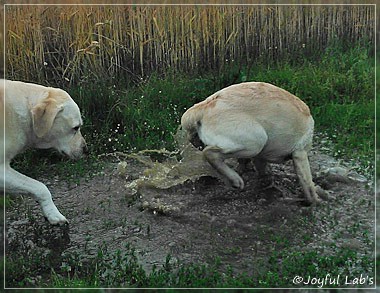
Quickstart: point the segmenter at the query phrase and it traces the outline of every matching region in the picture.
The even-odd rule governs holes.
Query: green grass
[[[154,267],[150,273],[146,273],[138,261],[136,251],[128,244],[123,252],[108,253],[106,247],[100,248],[97,256],[91,263],[87,263],[85,267],[77,260],[68,260],[62,268],[60,273],[53,271],[51,282],[54,287],[88,288],[103,287],[136,288],[146,287],[155,288],[245,288],[306,287],[315,288],[319,285],[293,284],[294,276],[302,276],[306,282],[308,276],[315,278],[324,278],[328,273],[332,276],[360,276],[361,270],[372,270],[373,260],[363,260],[356,251],[345,249],[339,250],[333,255],[324,255],[321,251],[291,252],[286,249],[273,251],[265,265],[266,269],[257,274],[236,274],[231,267],[222,270],[220,261],[216,258],[213,264],[201,264],[197,263],[187,264],[172,262],[169,254],[161,267]],[[339,284],[332,284],[328,287],[344,287],[343,279]]]
[[[82,181],[87,179],[95,175],[99,172],[104,169],[105,161],[99,160],[97,153],[92,153],[87,157],[74,161],[60,155],[54,150],[35,150],[33,149],[19,155],[12,161],[11,166],[24,174],[33,178],[37,178],[43,176],[50,179],[57,176],[69,183],[78,184]]]
[[[220,76],[211,73],[196,77],[183,74],[160,76],[154,75],[136,85],[121,80],[119,84],[109,85],[90,85],[69,89],[70,93],[79,104],[85,117],[85,125],[83,130],[93,155],[115,151],[132,151],[144,149],[174,148],[173,135],[180,123],[181,116],[187,108],[218,90],[233,83],[245,81],[262,81],[269,82],[285,89],[298,96],[309,105],[316,123],[316,131],[325,134],[333,141],[332,153],[338,157],[357,158],[363,170],[372,175],[374,164],[375,131],[374,126],[375,111],[374,80],[374,58],[366,47],[358,46],[345,51],[337,44],[318,59],[272,64],[256,64],[249,67],[231,65],[230,71],[224,73]]]
[[[372,173],[374,165],[375,131],[374,127],[375,113],[375,77],[374,58],[366,47],[358,46],[345,51],[339,45],[327,49],[319,59],[303,59],[297,62],[286,62],[267,65],[260,63],[247,67],[239,65],[231,65],[230,70],[220,76],[210,73],[199,76],[191,76],[184,74],[173,75],[169,73],[164,76],[153,75],[137,84],[122,80],[117,84],[90,84],[72,88],[67,90],[79,105],[84,116],[85,124],[82,131],[86,139],[93,158],[100,154],[116,151],[133,151],[145,149],[175,148],[173,135],[180,123],[180,118],[186,109],[218,90],[233,83],[245,81],[262,81],[271,83],[283,88],[296,95],[308,104],[315,120],[317,132],[323,133],[333,141],[332,153],[337,156],[358,159],[363,170]],[[21,156],[15,163],[27,169],[31,161],[40,160],[37,154]],[[42,164],[50,164],[44,160]]]
[[[143,149],[174,148],[174,135],[184,110],[216,91],[230,84],[245,81],[266,81],[283,88],[298,96],[309,105],[316,123],[316,131],[332,140],[332,154],[338,157],[353,159],[359,164],[358,170],[368,175],[373,175],[374,165],[375,131],[374,58],[364,46],[346,49],[335,45],[317,59],[269,64],[258,63],[249,67],[233,66],[220,77],[210,72],[200,76],[177,75],[153,76],[137,84],[121,81],[117,84],[94,84],[68,89],[73,98],[77,101],[84,115],[85,124],[82,131],[88,143],[91,153],[90,158],[69,163],[52,152],[47,156],[39,151],[30,151],[17,157],[14,163],[18,170],[33,177],[44,174],[60,175],[74,182],[103,168],[98,155],[115,151],[130,152]],[[103,286],[154,287],[292,287],[291,278],[297,274],[304,276],[323,277],[327,274],[358,274],[362,271],[371,271],[372,260],[364,259],[355,251],[346,249],[336,250],[334,254],[321,251],[317,253],[312,251],[299,252],[289,251],[281,239],[274,239],[284,248],[269,255],[269,262],[264,265],[265,270],[254,276],[238,275],[228,269],[223,272],[217,259],[213,265],[193,264],[184,265],[172,263],[169,255],[165,265],[148,273],[143,270],[132,247],[128,246],[124,252],[108,253],[106,247],[99,248],[98,256],[90,263],[83,263],[80,256],[68,255],[59,267],[50,266],[42,256],[20,256],[7,262],[9,282],[16,286],[23,286],[23,276],[39,269],[44,277],[43,285],[55,287],[99,287]],[[230,254],[237,253],[232,246]]]

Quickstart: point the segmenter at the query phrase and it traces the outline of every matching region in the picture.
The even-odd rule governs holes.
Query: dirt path
[[[131,195],[124,186],[140,176],[145,167],[133,160],[128,161],[125,175],[120,176],[117,171],[117,163],[109,163],[104,172],[76,185],[66,183],[59,178],[40,180],[47,184],[52,192],[56,204],[70,222],[69,228],[50,227],[43,219],[39,208],[31,198],[26,198],[6,210],[6,223],[7,255],[27,254],[37,250],[51,258],[58,268],[62,265],[63,255],[79,255],[82,260],[96,256],[100,247],[105,244],[109,251],[123,250],[128,242],[137,249],[140,262],[148,272],[154,265],[162,265],[170,253],[172,261],[213,263],[217,257],[223,266],[230,266],[235,272],[245,272],[250,275],[260,270],[264,270],[268,255],[275,249],[284,247],[301,251],[325,248],[333,246],[352,248],[372,258],[374,253],[374,237],[375,199],[371,184],[350,179],[344,175],[334,174],[338,161],[315,150],[310,157],[314,180],[330,193],[330,200],[316,207],[308,207],[298,200],[303,195],[290,162],[283,165],[271,165],[276,188],[260,189],[255,171],[250,169],[243,175],[246,185],[244,191],[230,190],[216,179],[207,177],[165,190],[145,189],[142,196]],[[155,209],[152,203],[169,205],[173,208],[167,211]],[[33,282],[39,283],[38,269]],[[330,168],[329,172],[322,171]]]

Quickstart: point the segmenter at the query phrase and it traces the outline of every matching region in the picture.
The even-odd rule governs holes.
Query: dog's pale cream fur
[[[244,185],[243,179],[223,161],[227,158],[237,158],[241,159],[254,158],[255,166],[260,175],[265,175],[266,162],[280,162],[292,157],[295,169],[303,189],[307,201],[313,204],[320,200],[318,196],[312,179],[307,152],[311,148],[314,122],[307,105],[297,97],[282,89],[268,83],[256,82],[248,82],[230,86],[215,93],[203,101],[189,108],[183,115],[181,121],[182,128],[188,132],[190,142],[196,135],[206,146],[203,150],[204,157],[219,173],[228,179],[232,186],[242,189]]]
[[[32,194],[40,204],[43,212],[48,221],[53,224],[61,224],[67,222],[66,218],[58,211],[52,200],[51,193],[45,185],[16,171],[10,167],[10,160],[27,148],[54,148],[73,159],[81,158],[86,147],[86,143],[80,132],[82,120],[79,108],[66,91],[60,89],[16,81],[0,80],[0,105],[1,137],[0,142],[1,146],[0,161],[2,170],[0,178],[0,187],[11,193]]]

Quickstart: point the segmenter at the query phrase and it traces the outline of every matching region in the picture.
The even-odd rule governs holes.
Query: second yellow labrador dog
[[[67,92],[63,90],[19,81],[0,80],[0,142],[1,146],[0,159],[0,187],[7,192],[23,194],[32,194],[41,206],[44,215],[51,224],[59,224],[66,223],[67,219],[59,212],[52,199],[51,193],[45,185],[14,170],[9,164],[12,159],[27,148],[54,148],[73,159],[80,158],[86,148],[86,143],[80,132],[82,120],[79,108]]]
[[[320,201],[313,182],[308,159],[307,152],[311,147],[314,127],[314,121],[306,104],[297,97],[282,89],[271,84],[260,82],[247,82],[230,86],[215,93],[203,101],[194,105],[183,114],[181,121],[182,128],[186,130],[190,141],[200,140],[205,146],[203,153],[205,158],[218,172],[229,180],[234,187],[244,189],[244,184],[243,180],[236,171],[231,168],[223,161],[228,158],[254,158],[254,164],[260,175],[265,174],[266,162],[281,162],[288,158],[293,158],[295,169],[304,192],[306,199],[309,203],[314,204]]]

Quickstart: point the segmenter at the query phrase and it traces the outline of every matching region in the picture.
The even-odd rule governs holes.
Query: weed
[[[210,287],[217,288],[246,287],[259,288],[292,287],[296,285],[292,283],[294,276],[312,276],[316,278],[322,278],[328,275],[334,276],[342,275],[353,276],[367,273],[371,275],[373,271],[373,263],[370,259],[364,260],[354,251],[346,249],[336,251],[336,255],[327,255],[320,251],[298,252],[293,252],[286,250],[279,251],[275,250],[269,258],[266,269],[255,275],[235,274],[231,267],[222,270],[220,260],[216,259],[213,264],[184,264],[172,261],[172,257],[168,255],[162,267],[155,266],[150,273],[146,273],[139,264],[135,249],[128,244],[123,252],[118,251],[111,253],[104,247],[100,248],[97,257],[93,262],[88,264],[88,268],[83,270],[88,273],[85,277],[78,273],[72,274],[71,261],[63,263],[60,272],[53,272],[52,282],[56,286],[62,285],[76,287],[123,287],[127,288],[136,287],[150,287],[154,288],[171,287],[179,288],[183,287],[200,288]],[[341,287],[342,284],[333,284],[332,287]],[[310,287],[317,288],[315,284]],[[68,277],[64,277],[69,272]],[[301,284],[303,288],[306,284]]]
[[[370,56],[367,47],[359,46],[345,51],[338,47],[329,49],[317,60],[305,59],[297,64],[279,63],[270,66],[259,63],[249,68],[241,67],[237,69],[232,66],[230,70],[239,70],[240,74],[237,80],[233,81],[231,77],[223,81],[210,74],[193,76],[181,74],[161,76],[154,74],[135,85],[121,79],[113,84],[101,84],[81,85],[67,90],[82,108],[85,124],[82,129],[91,154],[89,158],[74,163],[60,157],[54,152],[41,156],[42,151],[31,151],[17,157],[13,165],[26,174],[50,174],[51,162],[55,167],[54,173],[59,174],[75,183],[87,173],[89,165],[92,170],[103,168],[97,155],[118,151],[135,151],[145,149],[157,149],[166,148],[171,150],[175,148],[173,136],[179,125],[181,116],[186,109],[218,90],[234,82],[251,81],[262,81],[272,83],[289,91],[298,96],[310,106],[316,125],[316,132],[323,133],[333,142],[331,152],[337,157],[347,158],[354,157],[361,163],[354,165],[358,172],[373,176],[375,139],[374,122],[375,118],[374,75],[374,58]],[[38,164],[39,169],[33,168]]]
[[[332,153],[338,157],[351,157],[361,162],[358,171],[372,175],[374,166],[374,60],[364,46],[343,50],[336,47],[330,50],[316,60],[303,60],[297,63],[286,62],[271,65],[257,64],[249,68],[234,68],[232,73],[226,72],[221,79],[211,72],[195,76],[178,74],[162,76],[154,75],[135,84],[128,83],[121,79],[113,84],[81,85],[68,90],[83,111],[85,124],[83,130],[91,152],[90,157],[74,163],[64,160],[53,152],[29,151],[17,157],[13,165],[19,170],[34,177],[42,176],[59,176],[77,184],[79,178],[89,176],[104,166],[97,155],[117,151],[133,151],[151,148],[175,149],[173,136],[179,124],[181,115],[188,108],[229,83],[247,81],[266,81],[281,87],[297,95],[309,105],[316,123],[316,132],[322,132],[332,140]],[[144,271],[138,260],[137,252],[130,246],[120,252],[109,252],[106,247],[101,247],[96,258],[89,260],[77,255],[66,255],[60,267],[55,266],[53,272],[42,255],[20,255],[7,257],[7,284],[19,287],[36,284],[36,280],[24,280],[22,276],[31,275],[36,271],[45,277],[37,285],[63,287],[280,287],[293,287],[292,278],[297,274],[323,277],[327,274],[373,274],[373,259],[362,256],[354,250],[340,249],[332,244],[328,251],[289,251],[286,237],[273,236],[273,251],[261,271],[253,276],[237,274],[221,266],[217,260],[213,265],[176,263],[168,256],[163,267],[157,267],[150,273]],[[369,232],[358,223],[349,228],[351,233],[362,234],[365,243],[369,243]],[[230,247],[228,252],[233,255],[239,253],[238,248]],[[338,230],[331,239],[337,239],[343,236]],[[109,208],[106,201],[101,204],[105,212]],[[113,227],[116,223],[104,222],[105,227]],[[151,226],[146,226],[147,236],[151,233]],[[311,242],[311,238],[305,235],[304,242]],[[305,223],[311,220],[311,215],[304,219]],[[4,204],[12,206],[11,199]],[[329,216],[334,217],[333,211],[328,211]]]
[[[270,82],[291,92],[303,99],[310,107],[316,123],[316,131],[325,133],[333,142],[333,154],[338,157],[358,157],[361,164],[355,167],[361,172],[372,174],[374,167],[374,92],[374,59],[369,56],[367,48],[356,47],[345,52],[331,49],[317,61],[307,60],[297,66],[286,63],[278,64],[269,68],[259,64],[249,70],[249,75],[245,75],[236,81],[259,81]],[[78,89],[73,88],[71,92],[82,108],[88,121],[83,130],[87,136],[92,153],[97,154],[107,152],[128,150],[132,151],[151,148],[166,148],[171,149],[175,148],[173,136],[177,129],[181,116],[187,108],[225,86],[231,84],[232,80],[225,82],[215,79],[211,74],[195,77],[178,74],[174,76],[168,75],[163,79],[155,75],[135,86],[125,88],[124,82],[107,87],[93,85],[89,88],[83,85]],[[335,60],[345,61],[343,65]]]

